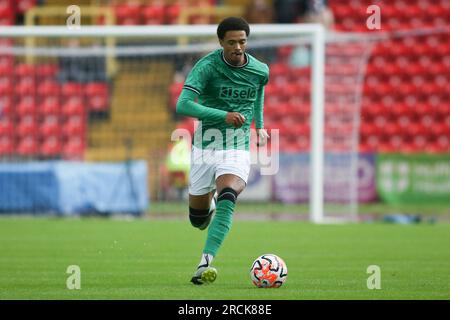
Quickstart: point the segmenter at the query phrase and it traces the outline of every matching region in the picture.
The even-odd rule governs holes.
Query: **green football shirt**
[[[264,88],[268,81],[269,75],[269,69],[267,65],[259,61],[249,54],[245,53],[246,61],[242,66],[233,66],[226,61],[223,55],[223,49],[218,49],[203,57],[197,62],[189,74],[185,82],[182,93],[177,104],[177,112],[188,116],[197,117],[201,122],[194,135],[193,143],[196,147],[212,149],[240,149],[249,150],[250,134],[250,125],[255,117],[256,128],[264,128],[263,118]],[[247,119],[241,128],[236,128],[232,125],[225,122],[227,112],[239,112]]]

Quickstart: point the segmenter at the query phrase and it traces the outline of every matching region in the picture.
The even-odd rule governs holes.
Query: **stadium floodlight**
[[[195,52],[203,52],[208,49],[218,47],[218,42],[213,40],[216,33],[216,25],[166,25],[162,26],[83,26],[77,29],[72,29],[62,26],[40,26],[26,27],[20,26],[0,27],[0,38],[12,38],[25,40],[30,38],[47,40],[50,42],[43,46],[40,41],[33,42],[33,47],[16,45],[12,47],[0,48],[0,54],[7,52],[20,56],[32,55],[36,57],[75,56],[81,57],[93,55],[118,58],[130,56],[143,58],[161,54],[172,55],[180,55],[178,59],[183,59],[184,55]],[[248,48],[276,48],[282,45],[291,44],[306,43],[310,51],[311,75],[310,100],[311,111],[310,174],[310,190],[309,199],[311,220],[317,223],[324,222],[324,138],[325,64],[325,28],[319,24],[296,24],[288,25],[262,24],[251,26],[251,41]],[[103,39],[103,46],[68,47],[64,42],[72,38],[84,39],[88,38]],[[193,42],[180,45],[179,38],[187,38]],[[106,40],[113,37],[116,41],[113,48]],[[119,44],[129,41],[123,47]]]

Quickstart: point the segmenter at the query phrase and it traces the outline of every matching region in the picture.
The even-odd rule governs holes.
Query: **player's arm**
[[[207,107],[196,102],[197,96],[198,98],[198,93],[188,89],[184,88],[178,100],[176,107],[176,112],[185,116],[188,116],[196,118],[200,120],[204,120],[225,121],[228,112],[221,110]]]
[[[183,89],[181,94],[178,100],[176,108],[177,113],[187,116],[198,118],[200,120],[204,120],[206,119],[216,121],[224,121],[227,123],[232,125],[237,128],[241,127],[246,121],[245,117],[241,114],[237,112],[229,112],[222,110],[207,107],[196,102],[198,95],[197,93],[191,90],[187,89]]]
[[[256,131],[258,139],[257,145],[259,146],[263,146],[267,143],[267,139],[270,137],[264,128],[264,86],[261,86],[257,93],[257,98],[255,104],[255,121]]]
[[[255,107],[254,111],[255,115],[255,123],[256,129],[260,129],[264,128],[264,114],[263,116],[264,108],[264,87],[262,86],[258,89],[257,93],[257,97],[255,103]]]

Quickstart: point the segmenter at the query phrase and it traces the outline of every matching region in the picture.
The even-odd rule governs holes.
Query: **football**
[[[253,262],[250,273],[251,279],[254,284],[258,287],[263,288],[278,288],[286,281],[287,277],[287,266],[285,262],[278,256],[274,254],[265,254],[260,256]]]

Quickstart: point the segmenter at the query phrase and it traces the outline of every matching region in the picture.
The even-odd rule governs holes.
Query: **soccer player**
[[[187,77],[176,106],[177,113],[199,119],[200,123],[194,135],[191,157],[189,192],[189,217],[192,225],[201,230],[208,228],[207,237],[200,262],[191,280],[192,283],[199,285],[212,282],[216,279],[217,271],[211,264],[231,227],[233,214],[237,197],[245,189],[250,169],[250,126],[254,117],[259,146],[264,145],[269,137],[264,127],[263,117],[264,87],[268,83],[269,67],[246,52],[247,41],[250,31],[248,23],[242,18],[230,17],[225,19],[218,25],[217,34],[221,47],[200,59],[194,66]],[[217,191],[217,200],[214,198]]]

